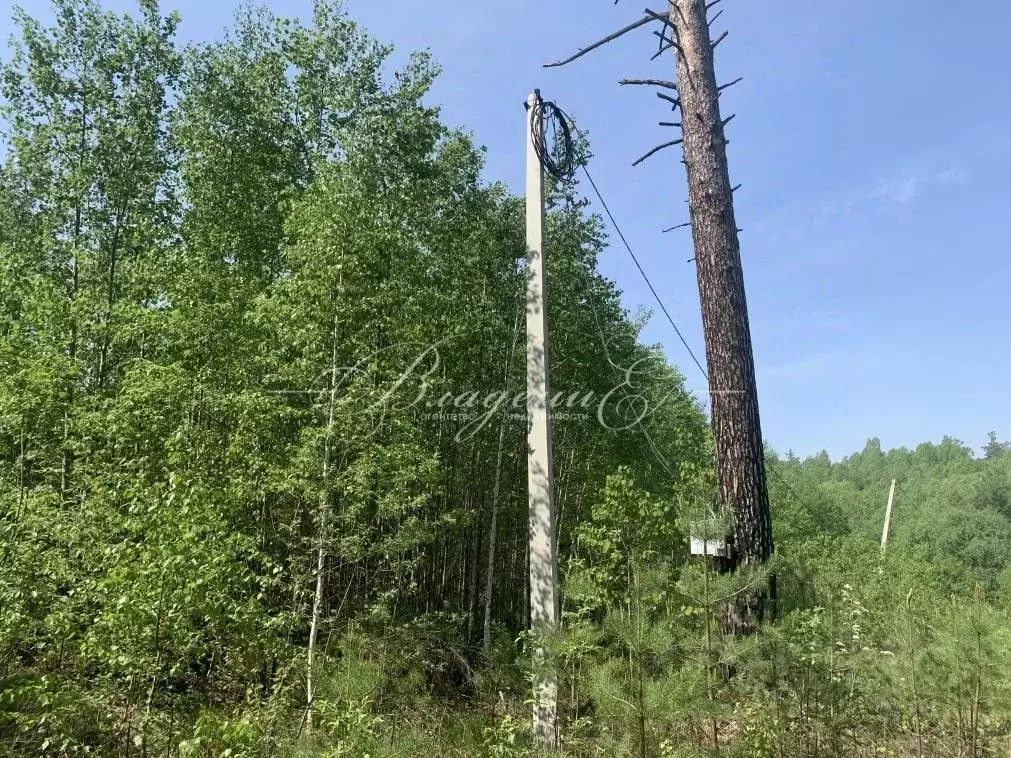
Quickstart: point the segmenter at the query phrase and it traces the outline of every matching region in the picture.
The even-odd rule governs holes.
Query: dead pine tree
[[[635,166],[667,148],[681,144],[688,183],[689,223],[671,228],[691,227],[705,336],[718,494],[734,515],[728,569],[762,565],[772,557],[773,543],[752,345],[733,199],[735,188],[730,184],[724,128],[733,117],[721,117],[720,94],[741,79],[719,86],[715,76],[714,51],[728,33],[713,40],[709,31],[720,11],[710,18],[709,13],[721,0],[671,0],[665,11],[644,10],[642,18],[551,66],[564,65],[640,27],[657,24],[654,34],[659,40],[654,59],[668,52],[675,62],[675,82],[658,79],[624,79],[619,83],[657,88],[656,95],[680,116],[677,121],[663,121],[660,125],[680,129],[680,137],[657,146],[635,161]],[[767,589],[759,586],[743,593],[725,607],[723,618],[726,632],[740,636],[754,630],[765,612],[767,596],[775,609],[775,579],[771,577]]]

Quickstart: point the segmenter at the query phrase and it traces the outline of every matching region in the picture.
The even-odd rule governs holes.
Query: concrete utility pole
[[[531,629],[540,637],[550,636],[558,629],[556,522],[552,468],[551,423],[549,406],[548,355],[545,303],[545,273],[543,247],[544,189],[544,171],[535,146],[542,136],[541,99],[537,90],[527,99],[526,156],[526,228],[528,255],[528,289],[526,311],[527,345],[528,486],[529,510],[529,584]],[[540,640],[534,656],[534,695],[533,718],[534,733],[541,742],[552,747],[556,744],[557,696],[557,680]]]
[[[887,504],[882,536],[881,543],[881,550],[883,553],[886,549],[890,526],[890,522],[896,484],[896,480],[892,479]]]

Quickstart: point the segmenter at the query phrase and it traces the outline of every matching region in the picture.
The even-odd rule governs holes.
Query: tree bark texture
[[[689,206],[705,339],[719,498],[734,514],[730,568],[765,563],[774,552],[752,345],[724,131],[714,67],[714,47],[710,38],[705,0],[672,0],[669,19],[676,31],[674,52],[681,112],[684,160],[688,182]],[[728,632],[741,635],[753,629],[762,616],[765,590],[758,589],[745,593],[727,607],[724,622]]]

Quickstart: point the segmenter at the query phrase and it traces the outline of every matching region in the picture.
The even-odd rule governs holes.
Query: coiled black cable
[[[534,149],[539,161],[546,172],[561,182],[572,182],[579,164],[573,137],[573,121],[554,102],[541,100],[538,90],[533,106],[529,108],[529,116],[532,126],[540,123],[540,129],[531,129]]]
[[[573,181],[577,170],[581,167],[602,206],[626,249],[667,319],[703,376],[708,380],[708,374],[694,353],[663,302],[632,249],[588,170],[584,156],[577,156],[573,133],[583,137],[572,119],[551,101],[542,101],[539,90],[534,90],[534,106],[528,110],[532,125],[537,123],[534,119],[539,116],[541,120],[541,132],[531,129],[535,151],[541,164],[546,171],[561,182],[568,183]],[[548,138],[549,127],[551,132],[550,144]]]

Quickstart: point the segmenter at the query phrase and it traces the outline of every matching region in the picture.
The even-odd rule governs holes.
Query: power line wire
[[[686,341],[664,304],[643,268],[640,264],[606,202],[584,163],[581,167],[596,195],[622,242],[670,324],[700,371],[708,383],[708,375]],[[766,467],[783,485],[794,498],[808,510],[812,510],[811,506],[795,490],[772,463],[766,460]]]
[[[532,139],[535,153],[543,169],[561,183],[573,183],[578,158],[572,133],[578,131],[573,119],[553,102],[542,100],[539,90],[535,90],[535,100],[528,115],[533,124],[540,122],[540,131],[534,131]],[[580,267],[586,287],[587,301],[591,308],[606,360],[617,378],[617,366],[612,360],[594,301],[591,284],[586,271]],[[640,424],[639,428],[661,467],[673,478],[675,473],[670,464],[660,451],[646,428]],[[634,260],[634,255],[595,185],[597,195]],[[593,181],[588,172],[584,161],[580,163],[592,185]],[[547,135],[548,125],[552,133],[550,144]],[[668,319],[681,336],[669,314]],[[691,352],[682,336],[682,343]],[[661,301],[660,306],[667,313]],[[639,265],[639,271],[645,274]]]
[[[617,367],[611,357],[606,338],[603,331],[598,313],[594,302],[591,283],[587,272],[580,267],[586,287],[587,301],[590,306],[608,365],[617,376]],[[644,436],[652,452],[660,465],[670,477],[675,478],[675,473],[666,457],[661,453],[645,426],[637,424],[637,426]]]
[[[809,511],[813,510],[811,506],[800,496],[786,480],[775,466],[766,459],[767,467],[786,488],[795,499]]]
[[[708,374],[690,347],[656,290],[632,249],[585,164],[583,164],[582,169],[615,230],[643,278],[652,294],[683,345],[702,374],[708,382]]]

